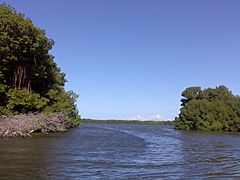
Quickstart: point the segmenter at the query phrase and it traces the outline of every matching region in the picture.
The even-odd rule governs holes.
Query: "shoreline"
[[[156,125],[154,124],[163,125],[173,125],[173,122],[175,121],[148,121],[132,120],[103,120],[87,119],[81,119],[81,122],[84,123],[106,123],[121,124],[149,124]]]

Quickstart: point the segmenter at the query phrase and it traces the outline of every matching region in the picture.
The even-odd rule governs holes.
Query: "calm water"
[[[207,133],[176,131],[171,126],[151,125],[108,124],[84,124],[79,127],[72,129],[68,132],[45,135],[37,134],[32,138],[4,139],[0,141],[0,179],[103,179],[212,179],[240,179],[240,134],[218,133]]]

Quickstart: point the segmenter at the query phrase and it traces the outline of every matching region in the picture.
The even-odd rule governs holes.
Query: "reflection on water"
[[[161,178],[170,179],[182,179],[203,178],[228,179],[240,177],[240,145],[239,134],[222,133],[206,133],[179,131],[174,130],[171,126],[152,125],[106,124],[83,124],[82,126],[72,129],[67,132],[46,135],[36,134],[33,138],[3,139],[0,140],[0,177],[8,179],[109,179],[157,179]]]

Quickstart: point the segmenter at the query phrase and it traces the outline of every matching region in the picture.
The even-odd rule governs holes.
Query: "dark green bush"
[[[183,106],[179,115],[175,120],[174,124],[175,124],[176,129],[189,130],[200,130],[223,131],[240,131],[240,99],[238,96],[234,96],[231,91],[230,91],[224,86],[219,86],[219,87],[202,90],[198,87],[191,87],[186,89],[182,94],[183,98],[181,101]]]

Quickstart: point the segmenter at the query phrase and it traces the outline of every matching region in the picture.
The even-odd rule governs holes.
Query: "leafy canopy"
[[[183,99],[181,100],[182,106],[179,116],[175,120],[175,126],[177,129],[188,130],[201,130],[224,131],[240,131],[240,96],[234,96],[228,88],[224,86],[220,86],[215,88],[208,88],[202,91],[200,87],[192,87],[188,88],[182,93]]]
[[[54,61],[54,57],[49,52],[54,44],[53,40],[46,37],[45,31],[35,26],[30,19],[26,18],[24,14],[18,13],[11,7],[5,4],[0,4],[0,114],[29,112],[38,111],[49,113],[63,111],[68,116],[74,118],[78,118],[78,114],[75,103],[77,96],[72,92],[65,92],[64,87],[66,81],[64,72],[63,74],[60,69]]]

